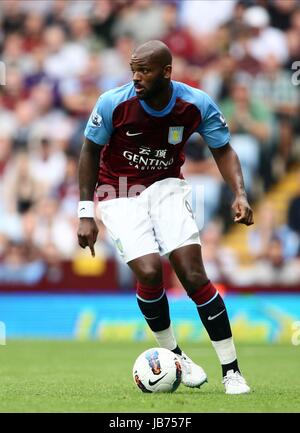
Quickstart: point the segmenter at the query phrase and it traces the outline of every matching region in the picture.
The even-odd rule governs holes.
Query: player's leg
[[[162,268],[161,261],[159,254],[152,253],[142,256],[128,262],[129,267],[131,268],[137,280],[137,289],[136,293],[138,305],[144,317],[159,345],[173,351],[174,353],[181,354],[181,350],[178,346],[175,338],[170,318],[168,300],[164,289]]]
[[[202,261],[199,233],[191,207],[191,188],[184,180],[170,178],[156,183],[153,187],[153,192],[151,196],[151,215],[158,244],[160,248],[160,254],[169,256],[170,261],[183,285],[197,306],[200,317],[212,341],[221,362],[225,378],[231,377],[230,387],[226,381],[226,392],[245,392],[247,386],[235,386],[235,382],[241,382],[239,372],[229,321],[224,302],[208,279]],[[192,382],[201,375],[201,368],[187,358],[190,365],[190,377]]]
[[[146,191],[137,198],[127,198],[115,199],[100,203],[98,216],[101,218],[117,248],[119,254],[132,270],[137,280],[137,301],[142,313],[160,346],[172,350],[176,353],[181,353],[176,341],[170,321],[168,301],[164,290],[161,261],[160,257],[158,253],[159,247],[155,239],[152,222],[149,217],[147,196],[144,195]]]
[[[227,394],[236,394],[249,392],[249,388],[241,374],[239,368],[229,320],[226,308],[222,298],[216,289],[207,277],[202,261],[201,246],[198,244],[189,244],[181,247],[175,250],[170,254],[169,258],[173,268],[182,284],[186,290],[189,297],[195,302],[201,321],[206,329],[220,361],[222,368],[223,380]]]
[[[168,178],[164,180],[157,182],[149,188],[151,201],[150,212],[150,216],[153,224],[156,240],[159,246],[159,253],[166,256],[184,243],[188,239],[190,243],[194,242],[194,238],[199,239],[198,229],[194,219],[192,213],[189,203],[189,199],[191,190],[188,184],[183,179]],[[194,363],[183,351],[180,356],[182,367],[182,383],[189,387],[200,387],[203,383],[207,381],[207,376],[202,367]]]

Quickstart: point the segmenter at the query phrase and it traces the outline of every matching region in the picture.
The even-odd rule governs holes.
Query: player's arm
[[[87,123],[84,133],[85,139],[81,150],[79,162],[79,180],[80,200],[78,208],[79,225],[77,234],[79,244],[82,248],[89,247],[93,256],[95,256],[94,245],[97,239],[98,229],[94,217],[94,195],[99,173],[99,167],[101,150],[105,144],[109,142],[112,131],[112,113],[110,99],[106,94],[102,94],[96,103]]]
[[[229,143],[223,146],[210,149],[220,172],[223,178],[235,195],[235,198],[232,207],[235,214],[234,221],[242,224],[251,225],[254,223],[253,216],[253,212],[248,202],[244,184],[240,162],[236,153]]]
[[[81,151],[79,161],[79,184],[80,200],[78,212],[79,212],[78,240],[79,244],[82,248],[89,247],[91,251],[92,256],[95,256],[94,245],[97,239],[98,229],[95,220],[92,216],[87,216],[92,212],[93,214],[94,198],[94,194],[98,178],[100,155],[102,147],[87,138],[85,138]]]
[[[234,220],[236,222],[248,225],[253,224],[253,212],[248,202],[245,190],[242,172],[239,159],[236,153],[230,145],[230,135],[227,123],[219,108],[213,100],[206,94],[202,91],[202,99],[199,107],[202,114],[202,121],[198,129],[198,131],[202,136],[209,147],[215,160],[219,170],[225,181],[229,186],[235,195],[235,198],[232,207],[235,213]]]
[[[80,154],[78,172],[79,178],[80,201],[94,201],[94,193],[98,178],[99,168],[100,155],[102,147],[87,138],[85,138]]]

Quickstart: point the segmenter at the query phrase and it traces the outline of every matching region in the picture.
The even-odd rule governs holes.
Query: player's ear
[[[172,66],[170,65],[166,65],[164,69],[164,78],[169,79],[171,78]]]

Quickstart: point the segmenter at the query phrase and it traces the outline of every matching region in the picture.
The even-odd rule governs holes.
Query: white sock
[[[165,348],[170,350],[174,350],[177,346],[177,344],[173,329],[171,324],[167,329],[160,331],[154,332],[153,330],[153,333],[160,347]]]
[[[211,341],[213,346],[222,365],[228,364],[236,360],[236,352],[234,344],[233,339],[231,336],[230,338],[219,341]]]

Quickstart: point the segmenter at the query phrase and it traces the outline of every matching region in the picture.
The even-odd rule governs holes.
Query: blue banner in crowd
[[[6,338],[16,339],[22,338],[77,339],[97,339],[103,341],[131,341],[146,340],[153,341],[153,337],[139,311],[136,300],[135,295],[5,295],[1,294],[0,299],[0,322],[6,331]],[[300,345],[300,295],[262,295],[227,295],[225,299],[236,341],[257,342],[263,341],[274,342],[290,342],[298,336]],[[191,300],[186,297],[173,297],[169,296],[172,319],[176,335],[180,341],[204,341],[208,340],[206,332],[201,324],[195,307]]]

